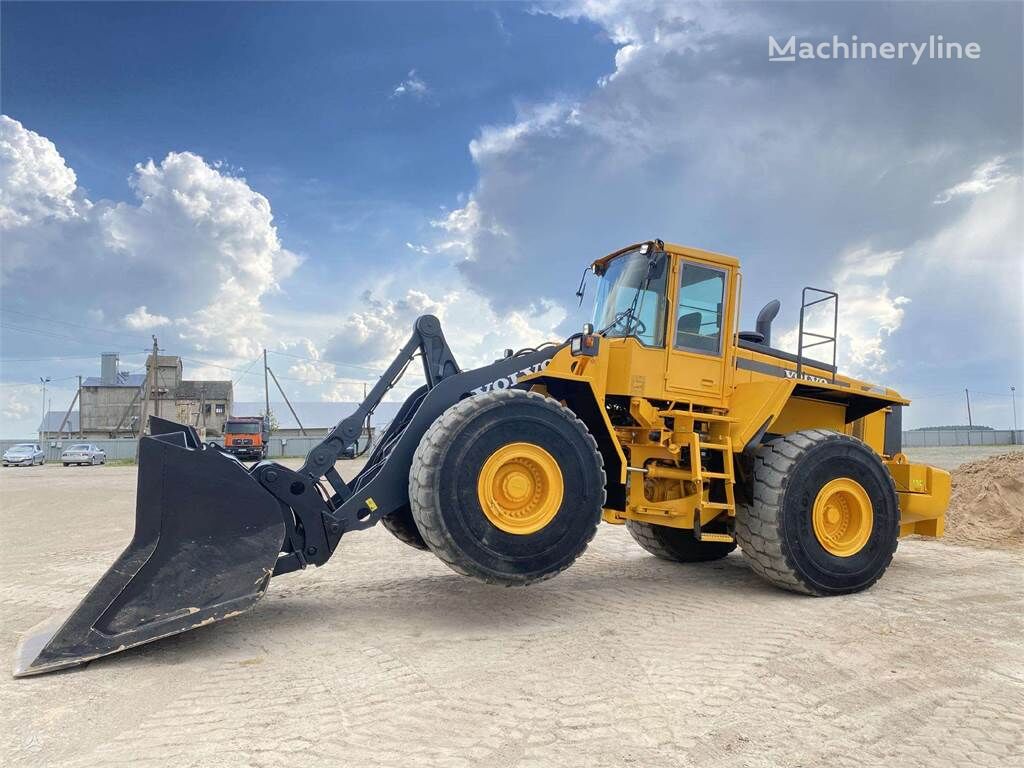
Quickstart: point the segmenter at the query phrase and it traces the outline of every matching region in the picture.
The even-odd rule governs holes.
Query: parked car
[[[91,464],[89,465],[105,464],[106,458],[105,451],[92,444],[74,444],[62,452],[61,457],[61,461],[66,468],[72,464],[81,465]]]
[[[14,466],[20,465],[25,466],[40,465],[45,464],[45,454],[38,444],[33,444],[25,443],[23,444],[17,444],[8,449],[3,453],[2,460],[3,466],[13,465]]]

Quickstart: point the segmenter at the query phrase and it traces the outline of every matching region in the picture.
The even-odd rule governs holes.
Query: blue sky
[[[265,345],[294,400],[353,399],[402,341],[414,316],[427,310],[441,315],[458,354],[469,364],[486,362],[503,349],[566,333],[583,319],[572,296],[581,267],[596,255],[651,236],[732,253],[744,261],[744,317],[775,296],[783,298],[780,332],[794,326],[800,286],[836,286],[843,296],[843,369],[918,396],[909,424],[963,422],[962,388],[977,390],[976,421],[1009,426],[1008,385],[1023,383],[1021,176],[1021,6],[1017,3],[607,3],[560,4],[3,3],[0,135],[0,225],[5,249],[0,299],[0,434],[24,436],[38,423],[40,375],[51,376],[54,408],[67,404],[75,374],[95,375],[101,350],[120,350],[125,367],[138,369],[152,332],[168,352],[184,356],[188,376],[237,379],[236,400],[259,400],[262,381],[246,369]],[[943,31],[947,39],[980,42],[979,61],[768,63],[766,36],[918,41]]]
[[[513,120],[516,105],[586,92],[600,75],[610,73],[615,47],[593,23],[567,23],[546,15],[525,13],[526,6],[440,3],[355,4],[79,3],[4,4],[4,111],[53,141],[91,196],[114,199],[128,198],[127,174],[138,161],[184,149],[241,170],[251,186],[271,199],[280,233],[291,248],[317,257],[368,245],[383,250],[399,250],[445,205],[451,206],[474,185],[476,172],[466,147],[482,125]],[[391,97],[412,69],[430,88],[425,96]]]

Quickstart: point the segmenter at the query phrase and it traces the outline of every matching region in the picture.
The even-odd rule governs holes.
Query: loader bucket
[[[279,503],[252,478],[242,463],[213,447],[203,446],[192,428],[155,418],[150,422],[154,434],[140,441],[135,532],[129,545],[79,605],[70,612],[42,622],[21,639],[16,652],[14,668],[15,677],[37,674],[75,665],[239,614],[254,605],[266,590],[286,532]]]

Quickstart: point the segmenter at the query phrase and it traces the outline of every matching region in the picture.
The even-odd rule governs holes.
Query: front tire
[[[661,559],[685,563],[714,561],[726,556],[736,548],[736,542],[700,542],[694,536],[692,529],[683,529],[626,519],[625,524],[626,529],[637,543],[649,553]]]
[[[759,447],[754,454],[752,503],[737,507],[736,538],[754,571],[782,589],[818,596],[845,594],[866,590],[884,574],[897,547],[900,515],[894,481],[878,455],[865,444],[849,435],[823,430],[805,430],[781,437]]]
[[[427,431],[416,450],[410,472],[410,502],[415,524],[430,550],[455,571],[492,584],[525,585],[553,576],[571,565],[585,550],[600,521],[605,499],[605,475],[601,456],[592,435],[574,413],[552,399],[522,390],[504,390],[470,397],[449,408]]]

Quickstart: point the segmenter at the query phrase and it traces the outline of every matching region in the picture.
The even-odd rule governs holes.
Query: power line
[[[18,310],[14,310],[7,308],[2,308],[0,312],[22,316],[28,318],[50,323],[66,326],[81,330],[85,330],[103,333],[110,335],[119,336],[123,337],[123,331],[114,331],[108,328],[100,328],[83,325],[79,323],[37,315]]]
[[[243,374],[243,375],[249,370],[224,365],[207,360],[196,358],[180,356],[181,360],[217,368]],[[278,379],[298,382],[307,384],[314,383],[304,379],[296,377],[278,376]],[[349,378],[345,377],[332,377],[332,381],[342,381],[358,383],[362,383],[362,379]]]
[[[26,387],[38,387],[40,382],[36,381],[16,382],[18,381],[10,382],[0,382],[0,387],[13,387],[17,386]],[[77,374],[72,376],[69,376],[49,379],[51,383],[63,381],[77,378]]]
[[[291,353],[282,352],[268,349],[269,353],[306,361],[359,369],[367,371],[377,376],[383,375],[381,369],[352,363],[347,363],[325,359],[320,359],[312,358]]]
[[[75,355],[63,355],[27,358],[16,358],[0,357],[0,363],[5,362],[31,362],[54,361],[76,360],[85,359],[94,359],[99,353]],[[146,352],[142,351],[106,350],[108,352],[113,352],[119,355],[128,356],[135,356],[147,354]]]
[[[238,378],[233,381],[232,386],[236,386],[241,380],[252,368],[260,359],[260,357],[258,357],[253,360],[245,370]]]

